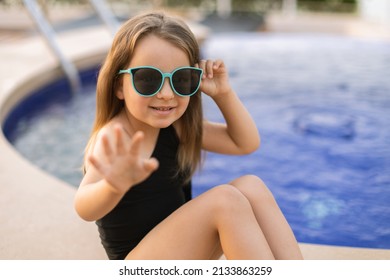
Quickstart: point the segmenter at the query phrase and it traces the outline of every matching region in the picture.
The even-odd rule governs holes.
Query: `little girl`
[[[261,142],[255,123],[229,84],[227,70],[222,60],[200,60],[198,44],[193,34],[183,21],[158,13],[148,13],[130,19],[119,30],[98,76],[96,117],[91,137],[87,146],[84,166],[85,174],[75,197],[75,207],[79,215],[87,221],[96,221],[102,243],[110,259],[219,259],[223,253],[227,259],[301,259],[302,255],[292,231],[269,190],[259,178],[248,175],[215,187],[193,199],[190,198],[191,178],[201,161],[201,150],[225,154],[246,154],[255,151]],[[226,124],[213,123],[203,119],[202,112],[201,91],[213,99],[223,114]]]

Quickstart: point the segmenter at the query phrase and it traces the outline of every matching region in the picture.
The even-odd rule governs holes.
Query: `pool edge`
[[[3,238],[0,242],[0,259],[107,259],[106,255],[100,243],[96,226],[92,223],[86,223],[79,218],[73,208],[73,203],[75,188],[36,167],[17,152],[5,137],[1,128],[0,137],[0,152],[1,156],[0,167],[0,219],[2,223],[0,233]],[[19,59],[29,61],[32,66],[27,71],[19,66],[6,69],[8,73],[1,73],[0,84],[6,86],[0,87],[0,123],[3,124],[7,116],[15,105],[33,91],[61,76],[62,71],[56,61],[51,55],[40,37],[26,40],[23,44],[15,45],[1,52],[0,56],[9,54],[10,57],[15,53],[21,54]],[[59,38],[65,45],[74,46],[79,44],[83,33],[92,31],[104,44],[95,44],[87,50],[85,48],[80,51],[70,51],[68,54],[78,68],[83,69],[96,65],[101,62],[107,49],[110,38],[106,30],[78,30],[77,34],[65,34],[66,38]],[[37,56],[23,50],[29,47],[39,49]]]

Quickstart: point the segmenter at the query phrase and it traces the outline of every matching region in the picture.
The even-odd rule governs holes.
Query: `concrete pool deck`
[[[76,189],[68,184],[54,177],[39,169],[19,154],[5,138],[1,130],[0,135],[0,226],[0,259],[41,259],[45,260],[54,259],[107,259],[102,248],[95,225],[81,220],[74,211],[73,200]],[[41,37],[37,36],[33,36],[26,38],[19,38],[0,42],[0,122],[2,123],[12,108],[25,96],[35,89],[60,76],[61,72],[56,59],[52,54]],[[92,26],[60,33],[58,40],[67,57],[71,58],[82,69],[99,63],[110,44],[111,38],[108,29],[98,26]],[[390,250],[351,248],[347,247],[327,246],[300,243],[305,259],[390,259]]]

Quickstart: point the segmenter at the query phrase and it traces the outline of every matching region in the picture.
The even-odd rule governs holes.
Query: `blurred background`
[[[231,157],[207,154],[205,167],[194,178],[193,195],[196,196],[213,186],[250,172],[261,177],[273,192],[300,242],[355,247],[390,249],[390,86],[390,0],[196,0],[190,1],[168,0],[143,1],[107,0],[0,0],[0,95],[11,88],[10,80],[29,71],[31,77],[41,72],[40,78],[48,73],[36,66],[45,61],[61,61],[61,55],[65,57],[61,76],[44,87],[32,89],[28,98],[14,103],[15,107],[4,118],[2,128],[7,139],[23,156],[45,171],[76,187],[82,176],[79,168],[82,162],[83,151],[94,117],[94,96],[96,79],[103,57],[93,66],[80,72],[67,65],[66,56],[80,49],[87,57],[98,44],[100,52],[107,49],[119,23],[143,11],[162,9],[181,16],[187,21],[199,40],[203,57],[224,59],[228,67],[233,86],[255,119],[262,138],[262,148],[251,156]],[[222,118],[212,101],[205,96],[204,107],[206,117],[219,122]],[[39,26],[38,20],[30,15],[39,12],[52,30]],[[43,47],[45,29],[53,37],[46,39],[48,47]],[[4,173],[0,173],[0,184],[5,181]],[[38,4],[27,10],[26,4]],[[79,91],[83,94],[70,94]]]
[[[214,22],[214,29],[224,29],[223,24],[215,23],[216,19],[224,19],[234,23],[242,22],[243,26],[229,27],[234,29],[247,28],[248,23],[244,24],[243,19],[257,19],[257,23],[262,23],[255,27],[263,31],[314,31],[319,32],[323,31],[360,33],[372,31],[375,27],[377,35],[388,32],[390,23],[389,8],[390,3],[386,0],[215,0],[211,1],[201,0],[184,1],[174,0],[155,0],[151,1],[129,0],[109,0],[104,2],[118,19],[126,19],[141,11],[162,8],[181,14],[190,20]],[[91,3],[100,1],[76,0],[37,0],[45,15],[57,30],[73,27],[80,27],[93,24],[96,14]],[[0,40],[30,34],[34,29],[31,20],[23,6],[23,0],[0,0]],[[347,24],[359,25],[357,21],[361,22],[358,30],[345,30]]]

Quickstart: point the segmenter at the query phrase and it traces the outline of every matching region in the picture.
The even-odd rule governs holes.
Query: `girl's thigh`
[[[127,259],[206,259],[210,258],[216,246],[219,242],[218,233],[213,223],[213,219],[210,216],[210,205],[211,200],[209,195],[206,193],[183,205],[164,220],[145,236],[143,240],[128,254]]]
[[[228,186],[219,186],[208,191],[188,202],[174,212],[159,224],[145,236],[143,240],[129,253],[126,259],[204,259],[219,258],[221,253],[221,249],[217,227],[218,205],[227,205],[225,200],[233,199],[236,194],[234,187]]]

